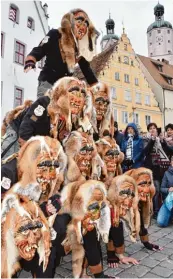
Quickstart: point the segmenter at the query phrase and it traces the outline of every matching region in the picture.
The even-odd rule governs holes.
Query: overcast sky
[[[50,28],[56,28],[60,26],[62,16],[70,10],[74,8],[81,8],[85,10],[88,14],[95,26],[98,31],[103,32],[103,35],[106,34],[105,22],[109,16],[109,10],[111,14],[111,18],[115,20],[115,34],[120,36],[122,32],[122,20],[124,23],[125,29],[128,36],[136,53],[147,56],[148,55],[147,48],[147,38],[146,34],[147,28],[150,24],[154,22],[155,18],[153,8],[159,1],[149,1],[145,0],[131,1],[97,1],[99,0],[91,1],[77,1],[57,0],[55,1],[47,1],[48,6],[49,20],[49,24]],[[173,0],[160,0],[160,3],[164,5],[165,10],[164,19],[168,21],[173,25]],[[99,45],[102,35],[101,33],[98,42]],[[98,46],[98,52],[100,49]],[[44,4],[44,1],[41,2]]]

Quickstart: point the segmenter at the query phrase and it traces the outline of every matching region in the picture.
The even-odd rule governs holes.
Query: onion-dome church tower
[[[104,35],[101,41],[101,48],[102,52],[104,50],[112,44],[118,40],[119,40],[119,38],[114,32],[115,23],[113,19],[112,20],[109,12],[109,19],[105,22],[107,33],[108,34]]]
[[[168,60],[170,64],[173,64],[173,31],[172,24],[164,19],[164,6],[159,3],[154,7],[154,9],[155,21],[149,26],[147,30],[148,50],[148,56],[154,59],[156,59],[162,61],[162,59]]]

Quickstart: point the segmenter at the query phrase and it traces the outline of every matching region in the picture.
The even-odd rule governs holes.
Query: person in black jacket
[[[1,145],[1,157],[3,160],[15,153],[18,152],[19,148],[18,139],[18,134],[20,125],[25,115],[29,109],[29,108],[33,102],[34,101],[28,100],[26,100],[23,105],[17,107],[11,111],[7,113],[3,121],[1,128],[1,134],[2,138]]]
[[[156,193],[153,199],[154,212],[154,216],[156,219],[159,210],[160,196],[160,188],[162,179],[164,175],[164,173],[168,168],[170,164],[170,159],[169,159],[173,153],[173,151],[170,146],[168,146],[161,133],[159,135],[159,130],[156,124],[157,123],[150,123],[147,127],[147,129],[149,133],[147,137],[143,139],[144,143],[144,167],[149,168],[153,173],[154,184],[156,189]]]
[[[83,10],[79,9],[75,9],[64,15],[61,22],[61,28],[57,29],[51,29],[45,37],[40,43],[38,47],[34,47],[31,51],[26,58],[25,62],[24,71],[27,72],[31,69],[34,69],[36,62],[41,60],[42,58],[46,56],[45,64],[38,78],[39,84],[37,93],[37,97],[43,96],[47,89],[51,88],[54,83],[60,78],[67,76],[71,76],[74,71],[75,64],[78,63],[89,85],[93,85],[98,82],[98,81],[91,69],[88,61],[91,61],[93,57],[96,53],[96,40],[99,34],[99,32],[95,29],[88,16]]]
[[[121,147],[122,142],[124,135],[120,132],[118,130],[118,122],[116,121],[114,121],[114,139],[115,139],[117,144]]]

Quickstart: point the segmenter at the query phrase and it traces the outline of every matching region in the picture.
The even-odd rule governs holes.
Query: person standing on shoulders
[[[37,97],[43,96],[46,91],[51,88],[54,83],[59,79],[65,76],[72,76],[74,71],[75,64],[78,63],[83,73],[85,78],[90,86],[95,85],[98,81],[91,69],[88,61],[91,61],[96,53],[96,40],[99,35],[99,33],[95,28],[90,20],[88,16],[83,10],[79,9],[74,9],[68,13],[63,16],[61,23],[61,27],[57,29],[51,29],[45,37],[40,43],[38,47],[34,47],[31,52],[27,56],[25,62],[24,71],[26,73],[30,70],[36,68],[36,62],[40,61],[44,57],[46,57],[45,65],[40,73],[38,80],[39,80],[39,83],[37,91]]]

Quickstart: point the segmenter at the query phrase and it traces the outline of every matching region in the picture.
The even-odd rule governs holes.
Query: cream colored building
[[[91,67],[100,81],[104,81],[110,86],[112,97],[112,101],[114,120],[117,120],[119,125],[119,129],[124,130],[128,123],[132,122],[136,123],[140,131],[147,132],[147,124],[151,122],[156,122],[159,127],[162,127],[162,115],[154,94],[140,66],[138,58],[133,49],[130,41],[124,30],[123,33],[118,41],[111,45],[94,58],[91,63]],[[82,79],[84,78],[79,68],[74,72],[77,77]]]

